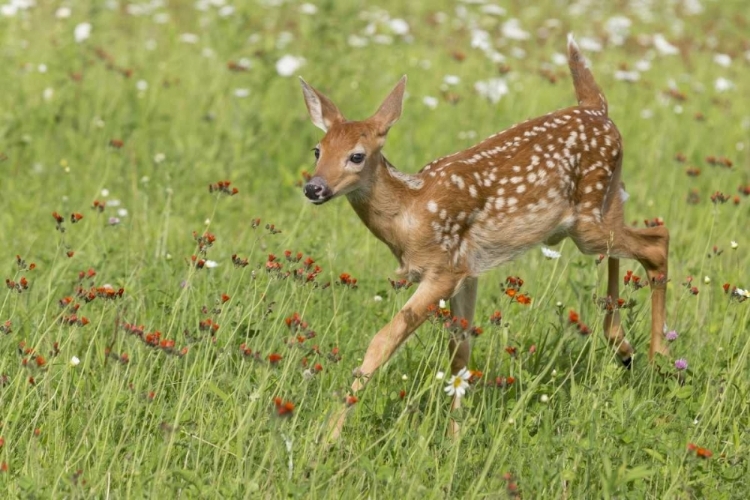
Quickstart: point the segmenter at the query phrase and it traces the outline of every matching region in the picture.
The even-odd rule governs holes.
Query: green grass
[[[30,283],[27,290],[2,289],[0,323],[12,322],[0,336],[0,488],[14,498],[107,497],[512,498],[511,482],[525,498],[747,498],[750,494],[750,308],[725,294],[722,284],[750,288],[749,199],[736,191],[750,183],[750,67],[746,43],[748,20],[744,2],[703,2],[705,11],[691,16],[682,8],[654,7],[651,21],[639,17],[645,8],[592,6],[578,16],[560,1],[527,8],[508,1],[506,17],[480,14],[480,6],[447,2],[322,2],[314,15],[301,14],[297,2],[244,4],[224,18],[214,6],[198,11],[193,1],[175,1],[137,17],[96,2],[75,4],[70,19],[58,19],[48,2],[0,20],[0,153],[0,278]],[[565,66],[551,66],[556,85],[539,74],[555,53],[564,53],[566,32],[603,39],[607,19],[618,13],[633,21],[624,45],[606,44],[602,52],[586,51],[625,142],[624,180],[631,197],[626,206],[628,222],[662,217],[671,232],[668,322],[680,334],[662,371],[674,374],[673,359],[688,359],[683,385],[648,365],[649,289],[622,291],[637,303],[623,317],[637,354],[632,371],[622,370],[600,332],[603,314],[591,296],[605,293],[605,270],[565,241],[560,260],[545,260],[537,249],[482,278],[476,321],[486,331],[474,343],[471,368],[484,372],[456,416],[464,429],[458,441],[447,439],[448,401],[436,373],[448,370],[447,333],[440,324],[425,324],[363,390],[338,444],[327,448],[320,437],[330,414],[340,407],[371,336],[396,313],[411,292],[391,289],[396,264],[386,248],[370,235],[343,199],[315,208],[305,201],[299,186],[302,171],[314,169],[311,150],[321,135],[308,119],[297,80],[277,75],[275,62],[286,53],[306,58],[298,74],[334,99],[348,118],[368,117],[403,73],[409,76],[404,116],[391,132],[385,152],[406,173],[523,119],[573,104],[574,96]],[[486,29],[507,61],[509,93],[493,105],[474,91],[474,81],[500,76],[496,65],[470,44],[472,27]],[[346,42],[351,33],[365,38],[368,19],[405,18],[412,36],[355,48]],[[301,266],[284,259],[285,249],[311,256],[322,269],[314,286],[282,275]],[[526,307],[510,302],[499,287],[507,275],[521,275],[534,304]],[[198,252],[192,231],[217,235],[206,256],[219,267],[196,269],[189,259]],[[173,350],[151,347],[121,327],[127,321],[175,342]],[[106,285],[124,289],[121,299],[84,301],[75,290]],[[615,70],[651,57],[651,66],[634,84],[614,79]],[[501,25],[514,16],[532,36],[526,42],[503,39]],[[658,31],[683,50],[683,55],[659,56],[648,41]],[[87,326],[62,325],[64,297],[73,297]],[[300,343],[284,320],[297,312],[316,335]],[[453,106],[442,97],[440,87],[446,74],[460,76]],[[236,196],[210,194],[206,186],[227,178],[240,190]],[[581,337],[567,319],[572,308],[595,333]],[[75,25],[91,22],[91,38],[79,44],[72,38]],[[275,416],[275,396],[296,405],[288,417]],[[269,252],[284,264],[281,274],[265,271]],[[719,76],[733,81],[734,89],[719,94],[713,86]],[[358,279],[356,290],[335,283],[344,271]],[[730,158],[732,169],[708,165],[707,156]],[[729,68],[712,62],[716,52],[733,56]],[[250,59],[248,71],[230,71],[227,63]],[[689,443],[711,450],[712,458],[698,459]],[[487,385],[498,377],[515,378],[507,389]],[[215,332],[199,330],[199,323],[209,318],[220,326]],[[731,197],[725,205],[710,203],[716,190]],[[65,232],[56,231],[53,210],[63,215]],[[323,370],[305,378],[303,360]],[[440,98],[434,111],[422,103],[424,95]],[[110,203],[102,214],[90,208],[95,199]],[[686,99],[665,96],[671,81]],[[496,309],[504,313],[501,327],[488,322]],[[197,44],[180,42],[181,33],[197,33]],[[682,284],[689,275],[700,294],[692,295]],[[233,267],[231,255],[249,259],[247,267]],[[385,22],[373,21],[377,33],[390,34]],[[16,254],[37,268],[18,269]],[[700,177],[686,176],[688,166],[701,168]],[[91,269],[97,274],[79,281],[79,272]],[[274,366],[267,361],[271,352],[283,356]],[[68,218],[77,211],[85,217],[74,225]],[[699,202],[687,203],[689,191],[696,190]],[[644,274],[634,261],[622,267]]]

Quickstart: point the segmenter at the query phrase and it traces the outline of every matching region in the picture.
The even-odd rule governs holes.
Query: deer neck
[[[423,182],[419,176],[406,174],[398,171],[387,160],[384,156],[380,155],[369,183],[346,195],[348,200],[361,220],[376,237],[387,244],[396,257],[400,262],[404,252],[407,238],[403,225],[396,222],[407,214],[422,186]]]

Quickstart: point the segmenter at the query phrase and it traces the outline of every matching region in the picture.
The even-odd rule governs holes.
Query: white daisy
[[[468,382],[471,376],[470,372],[466,368],[462,368],[458,374],[452,376],[449,380],[447,385],[444,389],[449,396],[455,396],[459,398],[464,396],[469,386]]]
[[[561,253],[546,247],[541,247],[541,250],[546,259],[557,259],[561,257]]]

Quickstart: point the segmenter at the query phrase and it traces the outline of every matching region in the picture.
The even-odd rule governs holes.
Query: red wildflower
[[[249,263],[247,258],[241,259],[243,258],[238,257],[237,254],[233,254],[231,258],[232,258],[233,265],[236,267],[246,267]]]
[[[688,443],[687,447],[688,451],[695,452],[697,457],[705,459],[709,458],[714,454],[709,450],[699,446],[693,443]]]
[[[518,294],[520,295],[516,296],[516,301],[521,304],[526,305],[527,305],[531,304],[532,300],[528,295],[524,294]]]
[[[347,286],[351,288],[357,288],[357,279],[352,277],[350,274],[346,273],[342,273],[339,277],[339,284],[345,286]]]
[[[274,400],[277,416],[290,416],[293,412],[296,406],[290,401],[284,402],[281,397],[275,397]]]
[[[502,324],[502,313],[499,311],[494,311],[492,315],[490,316],[489,320],[491,324],[498,326]]]
[[[273,365],[275,365],[280,361],[282,360],[282,356],[277,353],[273,353],[268,356],[268,358],[269,362]]]
[[[348,395],[345,400],[346,405],[349,407],[353,406],[355,404],[359,401],[357,397],[353,395]]]
[[[571,324],[575,324],[579,322],[579,317],[578,313],[571,309],[569,312],[569,321]]]

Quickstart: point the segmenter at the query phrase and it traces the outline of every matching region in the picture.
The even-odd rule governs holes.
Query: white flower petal
[[[561,257],[561,253],[546,247],[541,247],[541,250],[544,256],[548,259],[557,259]]]
[[[430,96],[427,96],[423,97],[423,104],[429,108],[434,109],[438,106],[438,102],[439,102],[437,98]]]
[[[294,75],[297,71],[305,62],[304,58],[291,55],[285,55],[276,62],[276,69],[278,74],[282,76],[287,77]]]
[[[90,23],[85,22],[77,25],[74,30],[74,38],[77,43],[80,43],[86,40],[90,37],[92,26]]]

